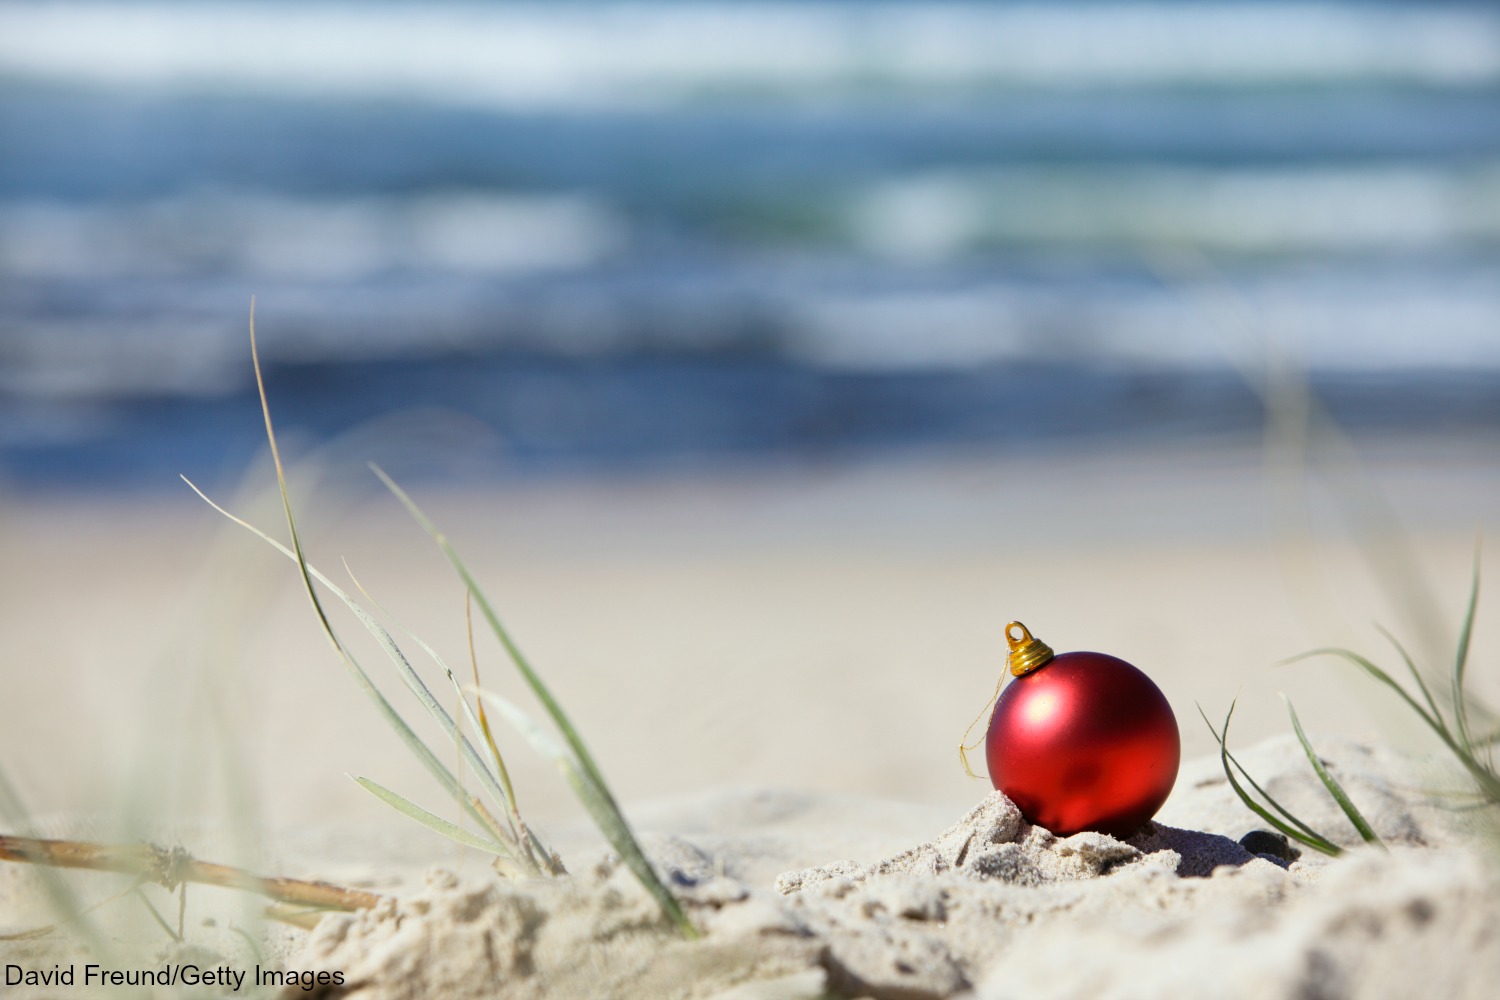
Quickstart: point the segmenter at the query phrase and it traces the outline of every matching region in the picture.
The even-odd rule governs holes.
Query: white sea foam
[[[1282,258],[1330,253],[1393,255],[1434,251],[1485,252],[1500,245],[1500,162],[1453,166],[1327,166],[1250,169],[1104,165],[931,171],[855,185],[822,204],[823,244],[899,263],[945,265],[997,250],[1047,251],[1054,248],[1115,259],[1186,247],[1226,257]],[[584,195],[483,192],[434,192],[420,195],[317,198],[241,194],[186,195],[141,202],[102,203],[40,201],[0,203],[0,276],[28,279],[220,273],[319,280],[356,280],[392,272],[436,272],[504,277],[588,268],[629,249],[631,221],[609,203]]]
[[[1345,265],[1231,278],[1131,283],[1090,275],[1040,280],[1001,276],[956,287],[913,280],[847,289],[801,273],[759,272],[741,276],[762,293],[659,282],[650,298],[638,284],[611,291],[598,285],[513,289],[475,282],[309,287],[294,281],[260,281],[263,353],[270,359],[332,362],[515,350],[608,359],[637,351],[744,349],[733,337],[748,307],[775,336],[755,346],[816,369],[862,372],[960,371],[978,366],[1030,363],[1128,371],[1217,371],[1261,365],[1275,356],[1317,373],[1398,373],[1426,370],[1500,374],[1500,290],[1492,271],[1424,274]],[[151,392],[176,394],[224,391],[243,382],[243,302],[235,307],[220,295],[184,295],[146,319],[118,310],[82,315],[11,315],[0,348],[0,391],[34,399],[74,399]]]
[[[76,84],[244,90],[286,95],[392,97],[518,107],[650,105],[729,90],[781,92],[991,86],[1247,85],[1381,81],[1439,87],[1490,85],[1500,80],[1500,10],[1469,5],[1222,2],[1169,3],[1035,2],[1014,4],[889,2],[584,2],[561,0],[549,3],[480,4],[442,3],[12,3],[0,7],[0,76]]]
[[[1382,283],[1376,275],[1341,273],[1275,275],[1258,281],[1148,286],[994,283],[958,291],[900,289],[875,294],[808,293],[793,305],[797,335],[787,341],[788,354],[814,366],[855,371],[958,370],[983,364],[1046,363],[1101,368],[1174,371],[1259,367],[1274,357],[1316,372],[1393,372],[1431,370],[1500,371],[1500,295],[1491,273],[1462,280],[1432,280],[1408,275]],[[1236,308],[1222,308],[1227,297]]]
[[[1406,252],[1500,244],[1500,163],[1447,168],[1399,165],[1196,168],[1112,166],[948,170],[904,177],[866,187],[853,197],[849,224],[856,243],[889,257],[940,261],[985,246],[1012,245],[1094,247],[1109,245],[1146,249],[1155,246],[1184,246],[1231,253],[1274,254],[1318,252]]]
[[[621,242],[622,224],[608,208],[584,197],[560,195],[527,196],[486,193],[433,194],[404,198],[300,199],[264,196],[185,196],[148,202],[96,205],[54,202],[26,202],[0,206],[0,275],[23,279],[137,277],[223,273],[252,278],[293,278],[305,281],[357,280],[395,271],[438,272],[511,276],[587,266],[607,256]]]

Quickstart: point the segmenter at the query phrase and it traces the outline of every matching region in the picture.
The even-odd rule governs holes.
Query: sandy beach
[[[162,997],[567,1000],[1490,1000],[1500,992],[1500,636],[1494,534],[1500,512],[1500,7],[1466,2],[1218,0],[569,0],[565,3],[0,0],[0,692],[0,1000]],[[1263,791],[1304,823],[1302,846],[1279,839],[1229,785],[1221,738]],[[1071,659],[997,697],[1013,621]],[[298,567],[265,434],[273,416],[319,606]],[[451,540],[505,625],[466,612],[474,589],[443,555]],[[437,525],[437,545],[369,466],[389,470]]]
[[[670,941],[623,869],[592,865],[603,845],[551,765],[502,733],[522,809],[580,873],[565,888],[501,882],[474,856],[390,812],[345,776],[366,775],[442,813],[441,796],[354,688],[316,630],[291,564],[222,520],[189,492],[113,500],[12,498],[0,528],[9,574],[1,607],[10,649],[2,760],[43,830],[75,837],[129,829],[132,814],[198,854],[393,893],[398,909],[281,937],[286,962],[350,970],[360,996],[488,995],[539,996],[737,996],[1156,996],[1220,985],[1227,996],[1417,996],[1377,958],[1380,929],[1313,940],[1377,910],[1393,935],[1436,956],[1496,921],[1470,834],[1455,833],[1415,790],[1433,778],[1410,763],[1432,749],[1381,693],[1332,662],[1275,667],[1278,660],[1316,646],[1342,643],[1380,655],[1376,618],[1422,648],[1410,614],[1369,568],[1392,538],[1364,551],[1316,489],[1303,524],[1283,516],[1296,483],[1269,476],[1258,448],[1108,455],[930,459],[691,477],[567,481],[419,495],[483,580],[512,630],[575,719],[660,867],[671,872],[708,937],[705,951]],[[1166,693],[1180,723],[1186,763],[1156,832],[1092,847],[980,817],[994,848],[1016,851],[1031,875],[1006,879],[960,870],[938,836],[985,800],[989,783],[965,778],[955,748],[1003,665],[1002,625],[1015,617],[1059,649],[1105,650],[1141,665]],[[430,543],[387,496],[306,497],[303,516],[311,558],[338,577],[341,557],[390,611],[457,665],[465,663],[462,592]],[[1435,639],[1451,643],[1465,600],[1476,525],[1498,514],[1494,455],[1472,441],[1441,450],[1390,447],[1373,453],[1364,474],[1397,513],[1441,614]],[[1354,840],[1290,739],[1278,690],[1291,695],[1308,729],[1396,847],[1339,859],[1253,860],[1235,841],[1262,823],[1230,796],[1196,705],[1217,720],[1239,696],[1233,741],[1271,789],[1346,844]],[[477,973],[449,939],[457,906],[493,939],[520,901],[538,915],[535,974]],[[44,916],[34,881],[7,865],[0,921],[12,931]],[[619,921],[619,960],[593,980],[563,959]],[[480,637],[482,683],[515,697],[522,689],[491,639]],[[334,621],[393,699],[404,692],[346,614]],[[1481,610],[1473,654],[1475,687],[1493,693],[1494,634]],[[1500,960],[1483,951],[1441,996],[1474,996]],[[856,865],[777,893],[778,877],[837,861]],[[923,866],[868,866],[938,837]],[[1389,916],[1419,897],[1439,907],[1430,926]],[[913,980],[890,979],[887,958],[913,950]],[[243,500],[235,508],[276,529],[276,508]],[[106,896],[107,876],[70,877],[88,899]],[[1252,962],[1243,934],[1282,958]]]

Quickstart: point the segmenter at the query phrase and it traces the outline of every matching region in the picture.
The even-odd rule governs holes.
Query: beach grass
[[[511,776],[490,725],[487,706],[512,726],[534,749],[555,764],[619,859],[643,885],[666,919],[687,940],[700,933],[650,863],[574,722],[518,645],[455,548],[406,491],[377,466],[372,470],[438,546],[465,587],[466,635],[473,683],[465,686],[432,646],[397,623],[397,628],[442,670],[459,706],[457,720],[429,688],[389,629],[352,595],[309,562],[304,549],[271,414],[255,338],[252,305],[251,356],[289,545],[218,504],[184,476],[186,484],[214,509],[292,561],[320,630],[355,684],[455,806],[468,826],[438,815],[369,777],[354,775],[353,780],[385,804],[439,835],[492,856],[497,873],[510,877],[556,877],[568,874],[560,856],[548,847],[521,814]],[[276,902],[271,917],[305,927],[320,911],[372,907],[380,896],[324,883],[257,875],[239,868],[200,861],[180,849],[147,844],[126,845],[0,834],[0,859],[36,865],[58,920],[51,925],[6,937],[29,938],[71,925],[100,954],[108,952],[106,939],[88,919],[94,909],[128,895],[139,897],[154,921],[176,940],[179,934],[139,891],[147,883],[177,891],[190,882],[255,892]],[[336,597],[380,646],[401,681],[459,755],[483,797],[471,790],[432,744],[420,737],[344,642],[327,611],[319,589]],[[561,740],[505,698],[481,688],[473,635],[472,606],[477,606],[525,682],[543,706]],[[133,877],[126,889],[103,901],[84,905],[54,871],[60,867],[117,872]],[[0,770],[0,816],[12,830],[28,830],[27,813],[15,788]],[[357,589],[385,620],[396,621],[348,571]]]
[[[1305,652],[1282,662],[1293,663],[1319,657],[1335,657],[1356,666],[1365,677],[1394,693],[1440,741],[1458,763],[1471,786],[1466,798],[1468,807],[1489,808],[1500,806],[1500,775],[1492,755],[1497,736],[1494,732],[1475,738],[1471,717],[1493,718],[1495,713],[1477,700],[1465,685],[1480,588],[1480,557],[1476,546],[1469,596],[1446,681],[1446,710],[1408,650],[1388,629],[1375,625],[1395,650],[1420,695],[1420,701],[1389,672],[1364,655],[1343,647],[1324,647]],[[1314,829],[1271,797],[1251,776],[1228,749],[1228,731],[1235,707],[1232,703],[1221,727],[1215,727],[1204,713],[1204,720],[1214,734],[1226,778],[1243,803],[1284,835],[1324,854],[1339,855],[1344,849]],[[1286,701],[1292,728],[1320,781],[1364,842],[1383,847],[1382,841],[1310,744],[1290,699]],[[1259,797],[1259,801],[1236,777],[1236,771]]]
[[[556,764],[606,840],[657,903],[666,919],[686,938],[698,937],[698,931],[644,854],[598,765],[566,711],[520,648],[453,545],[403,488],[376,465],[371,469],[439,547],[525,683],[540,702],[561,737],[560,742],[512,704],[494,693],[480,690],[477,683],[465,689],[431,646],[412,635],[412,641],[441,668],[457,695],[465,725],[483,742],[490,758],[486,762],[462,727],[428,688],[393,635],[374,615],[308,561],[303,547],[279,449],[255,339],[253,306],[250,327],[252,359],[266,432],[291,545],[287,545],[221,507],[189,481],[188,485],[217,511],[259,537],[294,562],[317,624],[340,661],[392,730],[477,829],[471,830],[438,816],[371,779],[357,776],[354,780],[386,804],[438,834],[495,856],[503,873],[536,877],[566,874],[561,859],[547,847],[521,817],[507,767],[491,732],[484,706],[492,707],[537,750]],[[380,645],[404,685],[453,745],[490,802],[475,796],[389,701],[338,634],[319,595],[319,585],[339,599]]]

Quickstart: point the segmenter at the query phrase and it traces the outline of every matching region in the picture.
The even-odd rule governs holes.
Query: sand
[[[1368,813],[1390,850],[1362,847],[1347,822],[1316,802],[1321,794],[1299,745],[1279,738],[1245,752],[1245,761],[1274,794],[1310,801],[1310,819],[1352,849],[1338,860],[1307,852],[1294,859],[1248,852],[1234,837],[1256,817],[1229,804],[1213,758],[1190,762],[1171,814],[1196,820],[1190,828],[1154,823],[1125,841],[1092,832],[1061,838],[1028,824],[1005,796],[993,792],[945,832],[885,859],[836,860],[780,874],[772,884],[741,874],[741,844],[762,864],[768,850],[795,859],[808,850],[786,813],[799,811],[808,830],[828,821],[832,806],[765,794],[740,798],[732,836],[653,839],[651,850],[707,937],[691,945],[673,938],[640,888],[608,858],[564,884],[504,883],[434,872],[423,889],[372,912],[326,918],[291,963],[304,968],[345,971],[353,997],[649,997],[852,996],[904,1000],[952,997],[1363,996],[1489,997],[1500,966],[1500,878],[1488,854],[1494,844],[1451,825],[1451,816],[1424,799],[1395,791],[1433,766],[1358,744],[1332,741],[1327,761]],[[890,810],[890,804],[843,802],[838,823],[851,829]]]
[[[1239,694],[1235,730],[1246,743],[1287,730],[1278,690],[1292,695],[1307,725],[1362,738],[1393,739],[1391,705],[1333,663],[1276,669],[1279,659],[1331,642],[1384,654],[1378,620],[1435,662],[1447,660],[1464,602],[1477,525],[1500,523],[1500,458],[1486,442],[1454,456],[1430,447],[1386,458],[1371,474],[1409,530],[1413,581],[1429,583],[1434,611],[1424,618],[1376,572],[1314,485],[1312,522],[1300,527],[1257,449],[891,462],[674,478],[591,480],[448,492],[419,487],[418,497],[460,547],[527,652],[577,719],[620,796],[631,803],[741,785],[941,804],[957,816],[973,796],[954,749],[1002,670],[1004,622],[1017,617],[1056,648],[1104,650],[1142,666],[1165,692],[1181,724],[1187,756],[1213,748],[1196,706],[1218,719]],[[36,812],[108,811],[149,784],[190,818],[224,813],[230,779],[261,826],[275,831],[384,811],[345,775],[350,772],[420,796],[429,779],[350,686],[316,629],[289,563],[224,523],[183,487],[150,497],[20,497],[0,505],[0,564],[25,570],[0,577],[0,633],[7,637],[0,757]],[[386,607],[456,664],[464,664],[462,591],[428,540],[385,495],[323,496],[302,502],[309,553],[341,579],[343,557]],[[514,755],[524,805],[549,824],[582,817],[549,765],[518,747]],[[479,636],[485,683],[514,698],[525,694],[494,642]],[[381,684],[396,684],[382,658],[347,617],[338,620]],[[214,494],[274,529],[280,513],[240,501],[227,488]],[[1478,629],[1475,662],[1494,662],[1500,629]],[[1475,669],[1474,683],[1500,695],[1500,674]]]
[[[296,877],[320,877],[391,894],[382,909],[265,940],[251,906],[214,890],[190,892],[186,945],[173,945],[130,899],[101,907],[99,920],[151,961],[190,951],[244,967],[254,959],[232,926],[252,933],[267,965],[345,972],[352,996],[891,997],[1336,997],[1487,996],[1500,968],[1489,841],[1419,794],[1445,778],[1389,700],[1332,663],[1276,669],[1278,659],[1332,641],[1379,653],[1378,618],[1436,661],[1451,654],[1477,524],[1500,514],[1497,466],[1487,444],[1461,453],[1396,449],[1371,468],[1408,533],[1412,580],[1426,578],[1432,611],[1378,572],[1398,546],[1387,534],[1363,550],[1315,493],[1310,521],[1295,521],[1254,450],[1029,458],[927,460],[672,479],[622,479],[424,494],[584,732],[647,846],[707,933],[700,943],[677,942],[627,872],[609,860],[550,764],[507,742],[523,807],[575,872],[566,883],[504,882],[478,858],[395,816],[345,777],[366,774],[442,812],[445,804],[329,657],[285,562],[230,533],[192,497],[12,498],[0,511],[0,554],[13,572],[0,585],[0,624],[9,645],[0,710],[0,758],[44,833],[180,843],[196,855]],[[1137,662],[1161,685],[1177,713],[1187,756],[1176,790],[1151,829],[1124,842],[1092,834],[1059,839],[1027,826],[958,766],[957,738],[992,689],[1002,658],[1000,628],[1013,617],[1060,649],[1099,649]],[[341,555],[404,621],[463,664],[461,593],[424,538],[383,499],[307,500],[308,547],[330,572]],[[1197,704],[1217,720],[1239,695],[1233,743],[1270,791],[1340,843],[1356,843],[1290,738],[1278,690],[1288,690],[1323,754],[1392,846],[1389,854],[1361,847],[1338,859],[1253,857],[1237,841],[1262,824],[1226,788]],[[0,865],[0,931],[46,923],[47,901],[33,872]],[[0,945],[1,962],[59,960],[68,947],[56,938]],[[1481,612],[1473,682],[1493,693],[1496,635]],[[520,688],[491,642],[480,641],[485,683],[515,697]],[[69,875],[82,899],[102,900],[124,887],[109,876]],[[397,692],[377,650],[358,647],[373,674]],[[176,902],[152,895],[170,922]]]
[[[438,866],[419,874],[411,845],[396,837],[378,845],[338,826],[303,832],[280,845],[289,870],[372,874],[388,897],[373,910],[327,916],[309,933],[276,929],[255,960],[228,929],[257,926],[249,912],[194,894],[186,944],[169,944],[141,920],[107,916],[121,965],[274,968],[343,979],[342,988],[315,994],[390,1000],[413,998],[679,998],[683,1000],[850,997],[897,1000],[1099,997],[1490,997],[1500,966],[1500,848],[1491,816],[1453,811],[1435,791],[1454,784],[1444,760],[1333,738],[1319,738],[1321,757],[1371,821],[1387,849],[1366,846],[1322,790],[1297,742],[1280,736],[1242,751],[1242,761],[1270,792],[1348,850],[1335,859],[1292,845],[1254,855],[1240,841],[1263,825],[1230,792],[1216,756],[1189,760],[1161,818],[1125,840],[1088,832],[1060,838],[1028,823],[1003,795],[991,791],[944,829],[936,807],[848,797],[767,791],[726,791],[646,805],[636,811],[643,843],[705,937],[692,943],[678,937],[624,866],[574,831],[570,878],[509,881],[472,864],[461,874]],[[36,917],[36,873],[11,865],[0,882],[0,920],[7,928]],[[80,960],[64,934],[0,945],[5,961],[29,968]],[[18,989],[14,997],[110,995],[109,991]],[[866,855],[874,840],[908,837],[905,849]],[[99,896],[101,875],[70,878]],[[203,988],[182,995],[247,995]]]

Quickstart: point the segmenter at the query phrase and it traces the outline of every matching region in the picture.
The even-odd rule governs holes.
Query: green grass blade
[[[506,765],[490,726],[482,702],[477,702],[475,707],[480,731],[495,763],[499,778],[515,813],[515,821],[521,825],[518,800]],[[466,642],[475,689],[480,687],[478,660],[475,646],[472,616],[472,593],[466,589],[464,608]]]
[[[447,538],[423,512],[413,499],[380,468],[372,464],[372,470],[403,505],[423,529],[432,537],[472,595],[490,626],[526,682],[543,706],[573,751],[577,761],[603,796],[613,804],[613,797],[599,768],[563,709],[514,641],[480,587]]]
[[[557,855],[542,842],[521,816],[503,758],[484,718],[475,711],[452,670],[432,646],[405,626],[374,599],[355,576],[346,561],[345,568],[361,592],[365,594],[380,613],[389,617],[408,635],[445,674],[458,697],[458,701],[467,722],[476,733],[482,733],[500,777],[500,785],[492,787],[491,793],[504,809],[511,840],[520,856],[516,859],[526,873],[533,876],[565,874]],[[465,741],[470,755],[474,753],[472,746]],[[495,778],[485,775],[492,783]]]
[[[1421,672],[1408,652],[1394,635],[1377,622],[1374,627],[1389,641],[1399,654],[1418,687],[1431,713],[1430,725],[1434,722],[1445,730],[1447,729],[1446,722],[1422,676]]]
[[[471,722],[477,717],[478,726],[495,762],[499,776],[512,805],[514,825],[520,830],[522,843],[529,848],[540,867],[553,875],[563,875],[567,872],[560,857],[543,843],[522,818],[510,777],[491,727],[482,701],[476,697]],[[473,679],[473,691],[481,688],[477,651],[475,646],[472,610],[473,594],[466,588],[464,606],[465,638]],[[460,688],[460,700],[467,709],[468,700]]]
[[[556,855],[538,837],[524,821],[515,800],[506,766],[486,721],[470,704],[465,691],[438,652],[391,616],[446,675],[456,695],[467,722],[476,733],[482,733],[502,781],[502,790],[511,834],[524,855],[523,862],[531,875],[566,873],[559,866]],[[369,593],[360,585],[361,592]]]
[[[385,647],[409,688],[455,743],[489,793],[509,818],[515,815],[514,804],[506,789],[479,760],[477,752],[457,727],[452,718],[431,693],[387,631],[356,603],[340,592],[338,588],[332,588]],[[481,728],[452,671],[433,647],[405,626],[376,600],[362,584],[345,561],[344,566],[354,584],[381,614],[391,619],[444,673],[460,696],[459,702],[468,721],[477,734]],[[495,761],[503,772],[504,765],[498,754],[498,748],[492,748]],[[519,832],[512,828],[511,835],[520,843]],[[319,579],[326,584],[326,579],[319,575]]]
[[[399,675],[409,690],[459,750],[461,756],[485,789],[502,809],[507,809],[508,805],[499,784],[467,737],[459,730],[451,715],[432,694],[388,631],[355,601],[338,588],[331,588],[371,634],[375,636],[397,669]],[[331,586],[320,573],[319,581]]]
[[[1286,821],[1299,829],[1308,836],[1321,841],[1328,841],[1289,810],[1283,806],[1261,786],[1231,752],[1225,748],[1224,755],[1234,768],[1256,793],[1260,795],[1272,809],[1276,810]]]
[[[454,691],[459,697],[459,702],[465,720],[474,732],[487,736],[485,742],[490,753],[491,761],[499,772],[508,775],[508,770],[497,746],[468,700],[462,686],[453,672],[433,649],[418,637],[412,636],[413,640],[429,655],[444,673]],[[500,788],[503,804],[512,815],[519,815],[508,780]]]
[[[1328,770],[1314,750],[1306,736],[1292,703],[1283,695],[1288,709],[1294,732],[1312,766],[1325,787],[1357,830],[1364,841],[1384,848],[1384,844],[1341,786]]]
[[[481,724],[469,702],[463,689],[451,671],[444,667],[448,678],[457,696],[466,720],[476,733],[482,731]],[[523,850],[529,850],[528,838],[523,836],[522,830],[526,828],[513,801],[507,800],[507,819],[513,836]],[[494,742],[491,738],[488,742],[494,758],[503,770],[504,765]]]
[[[1476,613],[1480,586],[1480,568],[1479,553],[1476,546],[1470,595],[1457,646],[1452,678],[1455,726],[1459,741],[1466,751],[1472,753],[1473,747],[1469,724],[1467,700],[1464,691],[1465,677],[1473,625]]]
[[[555,762],[610,844],[655,900],[668,918],[689,939],[697,938],[699,933],[646,857],[623,815],[613,800],[603,792],[570,751],[537,725],[530,717],[506,699],[486,691],[476,691],[477,695],[491,706],[540,753]]]
[[[355,782],[386,804],[431,830],[456,842],[495,855],[512,858],[513,854],[509,847],[474,834],[426,810],[396,793],[365,777],[351,776]]]
[[[268,442],[272,457],[279,491],[293,549],[306,595],[327,639],[339,654],[347,658],[348,654],[337,636],[316,593],[304,555],[286,481],[285,473],[273,424],[259,358],[255,326],[255,301],[252,297],[250,310],[249,329],[253,368]],[[190,481],[191,488],[207,499]]]
[[[1343,849],[1310,830],[1307,826],[1277,804],[1267,794],[1266,799],[1291,822],[1290,823],[1273,814],[1253,798],[1235,778],[1231,764],[1232,758],[1227,749],[1227,733],[1230,719],[1235,707],[1233,702],[1224,723],[1222,732],[1210,722],[1200,706],[1199,711],[1210,730],[1214,735],[1220,749],[1221,763],[1226,777],[1232,789],[1245,806],[1286,836],[1322,853],[1334,856],[1343,853]],[[1264,795],[1264,791],[1240,768],[1248,780]],[[1236,761],[1233,767],[1240,767]]]
[[[1227,717],[1222,741],[1218,732],[1209,721],[1199,706],[1200,715],[1221,744],[1223,755],[1255,792],[1261,796],[1269,806],[1282,816],[1286,821],[1299,828],[1308,836],[1321,841],[1328,841],[1283,806],[1265,789],[1254,778],[1232,753],[1227,750],[1227,729],[1229,718]],[[1229,712],[1230,717],[1237,706],[1237,698],[1231,705]]]
[[[1388,687],[1404,700],[1415,713],[1447,743],[1453,744],[1447,727],[1440,717],[1432,715],[1412,698],[1408,692],[1385,671],[1363,656],[1342,648],[1325,647],[1308,651],[1281,661],[1287,664],[1324,655],[1331,655],[1344,659],[1358,667],[1382,684]]]
[[[454,775],[415,733],[380,691],[368,674],[337,637],[326,617],[320,615],[319,620],[338,655],[358,687],[370,698],[385,721],[446,792],[480,824],[487,827],[493,822],[474,806],[471,798]],[[218,505],[189,480],[182,478],[207,504],[225,517],[261,538],[283,554],[298,560],[296,553],[254,526]],[[305,571],[309,579],[315,571],[306,566]],[[305,561],[299,561],[299,565],[305,566]]]
[[[492,819],[476,806],[453,774],[414,733],[349,652],[333,628],[314,587],[312,572],[302,547],[275,432],[259,358],[255,326],[255,302],[252,297],[249,326],[252,361],[258,395],[281,500],[291,540],[291,555],[297,566],[305,591],[325,637],[349,670],[356,682],[374,701],[386,720],[450,795],[482,825],[499,831]],[[222,514],[261,537],[283,553],[287,553],[287,548],[258,529],[215,504],[184,476],[184,480],[202,498]]]
[[[1477,759],[1445,725],[1429,716],[1393,678],[1367,659],[1351,651],[1339,648],[1323,648],[1306,653],[1292,659],[1300,659],[1320,655],[1330,655],[1344,659],[1359,667],[1397,693],[1433,730],[1468,772],[1484,794],[1493,800],[1500,801],[1500,778]]]

